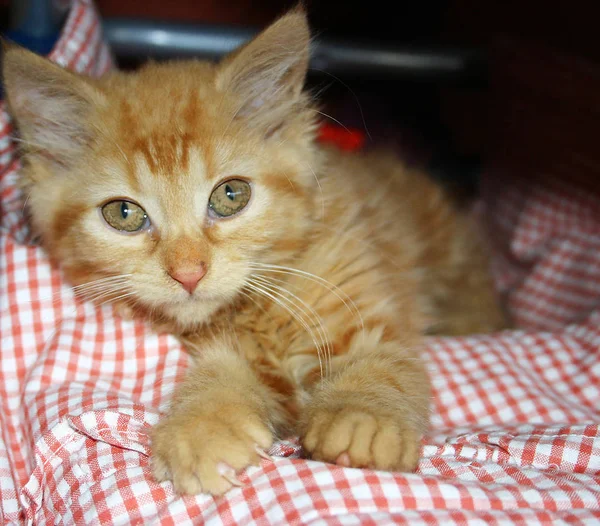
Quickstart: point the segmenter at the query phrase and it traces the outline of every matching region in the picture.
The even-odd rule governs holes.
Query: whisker
[[[117,289],[121,287],[128,286],[126,282],[119,282],[117,283],[105,284],[94,287],[79,290],[74,292],[74,296],[78,298],[85,297],[89,295],[92,295],[96,293],[105,291],[113,289]]]
[[[251,283],[246,283],[245,286],[251,290],[270,299],[283,308],[308,332],[317,350],[317,356],[319,361],[320,373],[323,379],[323,364],[321,358],[321,348],[308,324],[306,322],[298,313],[278,298],[261,287]]]
[[[85,283],[72,287],[72,290],[75,290],[84,287],[99,283],[103,283],[108,281],[125,279],[131,277],[131,274],[121,274],[123,275],[110,276],[102,278]]]
[[[243,296],[249,300],[259,309],[273,321],[274,321],[273,315],[264,308],[259,302],[254,299],[250,293],[240,289],[239,293]],[[295,336],[291,341],[292,342],[296,340]]]
[[[266,276],[258,272],[253,272],[252,275],[254,277],[258,277],[262,278],[271,283],[276,283],[281,284],[283,289],[289,293],[291,293],[288,288],[287,291],[283,285],[290,287],[299,292],[306,290],[297,284],[294,284],[287,280],[282,279],[271,276]],[[313,303],[312,301],[314,311],[316,311],[316,308],[320,301],[324,296],[320,295]],[[328,343],[330,340],[329,335],[327,337]],[[319,317],[320,321],[323,318]]]
[[[23,203],[22,210],[21,208],[21,212],[22,216],[25,212],[27,204],[31,196],[32,192],[28,192],[26,197]]]
[[[93,125],[94,129],[101,135],[105,138],[112,142],[112,143],[117,149],[127,164],[130,164],[131,160],[125,153],[114,137],[107,133],[100,127],[96,125]]]
[[[317,283],[325,287],[340,300],[352,315],[357,317],[364,337],[364,321],[360,312],[354,301],[342,290],[332,283],[317,275],[291,267],[261,263],[256,263],[250,262],[249,266],[257,270],[268,272],[278,273],[298,276],[303,277],[309,280]]]
[[[289,183],[293,191],[295,192],[296,189],[295,186],[290,178],[287,173],[283,172],[284,177],[285,176]]]
[[[135,290],[130,292],[126,293],[125,293],[114,298],[110,298],[98,304],[99,308],[107,304],[110,304],[115,302],[120,299],[126,298],[136,294]]]
[[[91,287],[74,291],[74,297],[85,297],[86,295],[93,294],[97,292],[101,292],[107,290],[117,288],[124,286],[128,286],[127,282],[112,282],[108,284],[99,284],[93,287]]]
[[[112,295],[130,291],[132,290],[131,284],[129,283],[126,275],[121,275],[110,278],[102,278],[93,282],[91,282],[85,287],[74,291],[75,297],[80,297],[87,301],[96,302],[99,300]]]
[[[261,305],[248,293],[243,290],[240,290],[239,293],[243,296],[249,300],[258,308],[272,319],[272,317],[270,313]]]
[[[319,189],[321,201],[321,219],[322,223],[325,217],[325,202],[323,190],[322,186],[318,177],[315,171],[312,167],[308,162],[304,161],[304,163],[309,169],[312,173],[317,184]]]
[[[310,109],[313,111],[321,115],[330,119],[334,122],[341,126],[349,133],[351,133],[349,129],[342,123],[341,122],[330,115],[315,109]]]
[[[325,372],[327,373],[330,368],[331,363],[332,349],[329,336],[321,318],[313,308],[300,298],[288,290],[282,287],[272,283],[268,278],[255,276],[249,281],[268,287],[268,290],[289,302],[293,304],[291,300],[282,296],[282,292],[288,294],[298,302],[305,310],[294,304],[312,323],[314,328],[318,331],[319,336],[326,354],[326,365]]]
[[[374,141],[368,129],[365,118],[362,106],[357,95],[351,87],[339,78],[327,71],[316,68],[309,68],[320,73],[323,73],[330,76],[341,84],[351,93],[354,98],[359,110],[365,131],[371,142]]]
[[[313,326],[318,329],[319,327],[323,330],[323,334],[326,334],[322,320],[315,308],[306,302],[288,289],[276,283],[288,285],[294,287],[296,290],[301,291],[300,287],[295,286],[284,280],[271,277],[260,274],[253,273],[251,279],[252,280],[273,288],[278,291],[288,294],[297,301],[312,315],[315,322]],[[323,339],[328,342],[330,337],[327,337]]]
[[[118,294],[128,289],[119,287],[118,288],[114,288],[106,290],[99,291],[92,295],[87,297],[83,297],[84,300],[95,303],[104,298],[111,295]]]
[[[76,297],[80,297],[89,292],[96,292],[100,287],[105,285],[125,283],[128,278],[132,274],[125,274],[123,275],[106,277],[86,283],[67,288]],[[30,303],[37,301],[43,302],[47,301],[51,301],[54,303],[57,299],[66,294],[66,290],[62,287],[48,296],[41,297],[30,301]]]
[[[73,291],[84,290],[99,286],[109,286],[114,283],[118,283],[125,282],[129,280],[129,276],[110,276],[112,277],[103,278],[89,282],[74,286],[70,289]]]

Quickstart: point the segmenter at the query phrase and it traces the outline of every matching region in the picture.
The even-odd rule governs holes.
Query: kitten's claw
[[[160,458],[156,456],[151,456],[151,468],[154,476],[156,480],[160,483],[169,480],[169,470],[165,463]]]
[[[343,467],[350,467],[351,465],[351,461],[350,456],[346,453],[341,453],[336,460],[336,464]]]
[[[217,496],[244,484],[237,479],[236,473],[252,465],[258,465],[261,458],[265,457],[264,448],[270,447],[272,440],[271,432],[260,416],[253,413],[253,409],[241,404],[228,406],[226,410],[217,406],[210,412],[186,410],[175,411],[160,422],[152,431],[152,468],[157,481],[171,480],[178,493],[191,495],[203,492]],[[262,450],[262,454],[258,451],[257,443]]]
[[[272,457],[257,445],[256,444],[255,449],[256,453],[262,458],[267,461],[272,462],[274,461]]]
[[[227,480],[232,486],[241,487],[244,485],[241,481],[237,479],[235,470],[230,466],[222,462],[217,465],[217,470],[225,480]]]

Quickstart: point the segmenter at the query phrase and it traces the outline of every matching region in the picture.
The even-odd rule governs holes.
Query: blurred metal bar
[[[452,49],[416,48],[405,48],[376,44],[348,42],[324,38],[316,41],[313,46],[311,68],[336,75],[369,76],[398,76],[433,79],[460,79],[481,76],[486,58],[480,50],[463,48]],[[257,31],[252,29],[203,25],[189,25],[125,19],[109,19],[103,21],[105,35],[117,57],[136,60],[149,58],[162,59],[180,57],[196,57],[215,61],[255,35]]]

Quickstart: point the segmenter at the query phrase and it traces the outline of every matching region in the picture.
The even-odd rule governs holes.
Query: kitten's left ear
[[[309,63],[310,33],[306,15],[302,8],[297,8],[282,17],[251,41],[227,57],[220,65],[217,75],[217,87],[220,91],[233,93],[238,99],[236,117],[245,118],[252,121],[254,125],[262,125],[268,129],[274,129],[282,123],[300,99]]]
[[[86,78],[63,69],[50,61],[27,50],[14,45],[3,43],[2,72],[4,88],[10,112],[17,122],[26,149],[34,153],[40,153],[47,159],[64,166],[80,158],[82,150],[92,137],[93,131],[89,125],[89,118],[95,106],[105,103],[104,97]]]

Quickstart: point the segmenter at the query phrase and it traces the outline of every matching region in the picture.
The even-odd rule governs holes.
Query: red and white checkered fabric
[[[22,217],[23,201],[15,185],[18,163],[9,139],[10,125],[2,109],[0,133],[0,523],[176,524],[212,522],[234,524],[414,524],[592,524],[600,519],[600,309],[596,310],[600,296],[600,199],[555,186],[521,183],[522,187],[496,187],[488,210],[501,256],[496,261],[500,285],[506,293],[512,313],[523,330],[466,338],[438,338],[429,340],[426,353],[435,391],[433,430],[424,441],[422,460],[417,474],[400,474],[344,468],[303,459],[295,442],[281,442],[272,449],[276,461],[246,471],[241,477],[245,485],[216,500],[207,496],[178,498],[169,483],[155,484],[148,468],[148,429],[156,423],[187,364],[187,357],[173,337],[155,335],[141,323],[122,321],[110,312],[76,300],[38,246],[26,245],[26,225]],[[78,71],[99,74],[111,67],[110,55],[102,42],[97,17],[89,0],[74,0],[71,15],[51,58]]]

